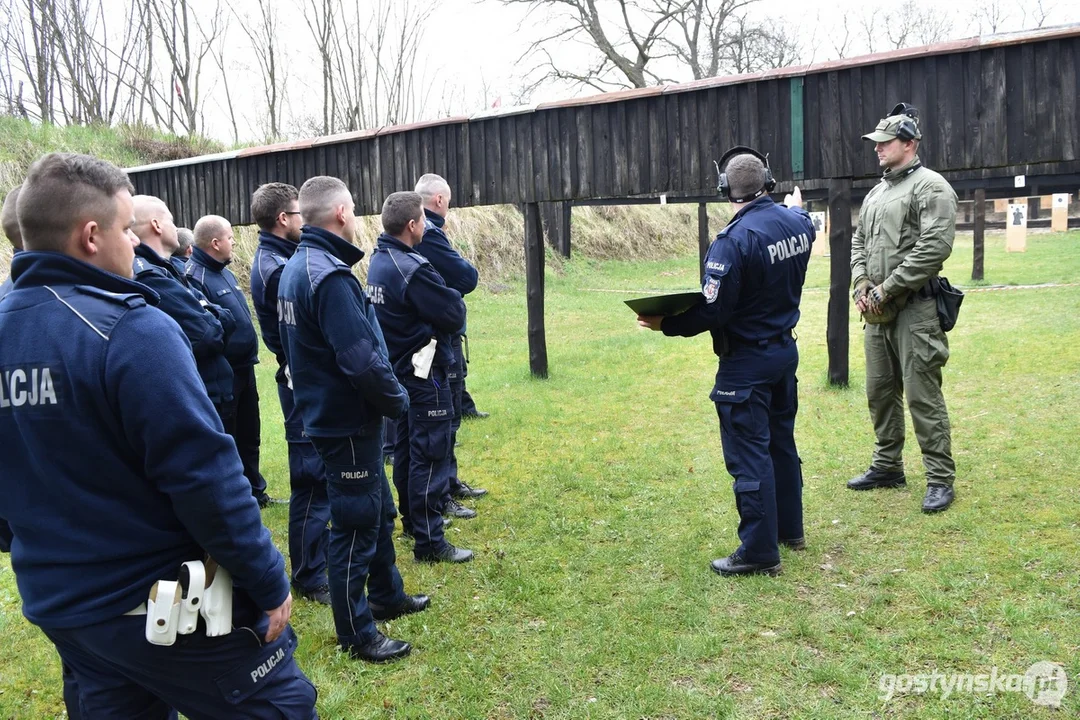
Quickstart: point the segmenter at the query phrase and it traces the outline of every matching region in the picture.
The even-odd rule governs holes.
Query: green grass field
[[[683,341],[640,330],[621,300],[642,291],[690,288],[697,284],[696,257],[671,262],[630,263],[573,260],[547,278],[547,336],[551,374],[545,382],[529,377],[523,287],[478,295],[470,301],[471,391],[492,418],[464,424],[459,452],[463,478],[492,492],[474,504],[481,517],[450,528],[452,542],[476,550],[478,559],[466,566],[419,566],[402,540],[398,560],[408,591],[432,594],[431,610],[393,623],[386,632],[415,644],[412,658],[380,668],[351,661],[337,653],[329,610],[302,601],[294,605],[293,622],[301,638],[299,661],[320,690],[319,711],[324,718],[1060,718],[1080,715],[1080,487],[1080,412],[1080,286],[971,292],[950,338],[953,355],[944,373],[958,470],[956,506],[940,516],[922,515],[918,448],[909,430],[908,489],[855,494],[843,482],[868,466],[872,437],[863,392],[860,325],[852,315],[852,385],[843,390],[826,387],[825,315],[828,261],[814,256],[798,332],[802,359],[798,440],[804,461],[807,552],[783,551],[784,574],[778,578],[720,579],[707,564],[735,548],[737,517],[720,449],[715,411],[708,399],[716,364],[706,337]],[[10,564],[0,558],[0,717],[37,718],[62,715],[58,661],[40,632],[23,620]],[[1023,692],[899,694],[885,703],[878,686],[881,674],[1020,673],[1042,659],[1066,664],[1071,685],[1060,710],[1036,707]],[[1030,236],[1026,255],[1005,255],[1002,235],[989,236],[985,274],[989,284],[1080,283],[1080,234]],[[263,400],[264,471],[276,496],[288,495],[286,460],[270,362],[263,362],[259,377]],[[946,271],[955,284],[969,284],[971,236],[961,238]],[[280,548],[285,548],[287,508],[277,505],[263,514]]]

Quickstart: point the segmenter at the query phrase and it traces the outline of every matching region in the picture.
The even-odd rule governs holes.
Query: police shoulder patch
[[[702,291],[707,303],[712,304],[717,298],[721,282],[719,278],[712,276],[707,276]]]

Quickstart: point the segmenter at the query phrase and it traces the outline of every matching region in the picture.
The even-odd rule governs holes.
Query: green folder
[[[701,290],[691,291],[630,299],[623,302],[639,315],[648,316],[658,315],[667,316],[679,314],[698,304],[703,298]]]

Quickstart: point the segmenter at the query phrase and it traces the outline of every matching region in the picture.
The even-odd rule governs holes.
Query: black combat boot
[[[866,472],[848,481],[847,488],[855,490],[866,490],[878,488],[900,488],[906,486],[906,479],[903,470],[880,470],[871,466]]]
[[[929,484],[923,500],[922,509],[923,513],[933,513],[943,511],[951,505],[955,498],[954,492],[952,487],[938,484]]]

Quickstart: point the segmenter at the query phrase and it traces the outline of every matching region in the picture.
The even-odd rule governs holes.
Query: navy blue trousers
[[[314,447],[304,433],[302,423],[295,408],[292,391],[285,384],[278,384],[278,394],[285,419],[291,494],[289,506],[289,534],[288,541],[292,583],[302,591],[313,591],[327,584],[327,562],[330,534],[329,528],[330,510],[325,470],[322,461]]]
[[[56,647],[77,688],[78,711],[81,717],[108,720],[161,720],[177,718],[177,710],[192,720],[217,720],[221,718],[242,718],[254,720],[277,720],[284,717],[305,720],[318,717],[315,708],[317,691],[292,658],[298,640],[290,626],[272,644],[264,641],[268,617],[251,606],[238,611],[234,608],[234,630],[228,635],[208,639],[202,621],[194,634],[178,636],[174,646],[151,645],[145,638],[145,616],[124,616],[85,628],[44,631]],[[238,593],[233,604],[244,605]],[[65,681],[65,700],[69,689]]]
[[[781,342],[762,346],[734,345],[731,354],[721,360],[711,398],[716,404],[726,468],[735,480],[733,488],[740,521],[738,533],[741,542],[739,553],[749,562],[767,563],[779,561],[778,540],[803,538],[802,483],[801,463],[794,440],[794,428],[798,405],[796,374],[799,356],[795,340],[788,338]]]
[[[449,475],[447,500],[452,493],[460,489],[461,485],[458,475],[458,464],[455,447],[457,440],[457,434],[460,428],[462,420],[462,406],[465,378],[465,361],[461,335],[454,335],[452,345],[457,361],[456,367],[450,368],[447,375],[450,386],[454,412],[451,426]]]
[[[254,366],[243,368],[233,368],[233,399],[221,404],[218,408],[226,432],[234,438],[243,467],[245,476],[251,485],[253,497],[260,498],[266,495],[267,484],[259,469],[261,434],[261,419],[259,405],[259,398]]]
[[[397,443],[394,450],[393,479],[397,491],[403,526],[415,536],[415,554],[439,551],[445,547],[442,511],[449,493],[451,442],[454,411],[447,369],[433,367],[427,380],[409,376],[399,379],[410,395],[410,409],[398,422]]]
[[[372,432],[339,438],[311,438],[325,465],[332,523],[329,550],[329,580],[334,621],[339,643],[343,647],[366,644],[376,637],[377,630],[368,605],[368,599],[383,606],[396,606],[405,600],[402,580],[396,565],[396,555],[392,537],[396,512],[382,461],[382,421],[378,420]]]

